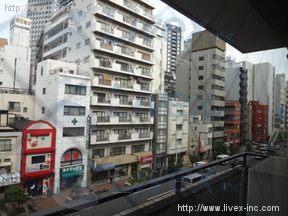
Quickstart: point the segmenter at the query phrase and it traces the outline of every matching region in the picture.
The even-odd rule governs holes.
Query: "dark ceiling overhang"
[[[288,47],[288,2],[285,0],[161,0],[181,13],[199,24],[214,34],[218,36],[241,52],[246,53],[279,48]]]

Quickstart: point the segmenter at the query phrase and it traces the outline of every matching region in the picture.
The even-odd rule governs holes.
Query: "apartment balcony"
[[[213,125],[213,127],[224,127],[224,121],[211,121],[211,122]]]
[[[104,144],[110,143],[109,142],[109,135],[91,135],[90,137],[90,141],[91,145]]]
[[[132,141],[143,140],[148,140],[153,138],[153,132],[149,132],[145,133],[132,133],[131,136]]]
[[[220,111],[215,110],[211,111],[211,116],[222,117],[226,116],[225,115],[225,111]]]
[[[120,105],[119,100],[119,98],[108,98],[95,96],[91,96],[90,100],[90,104],[93,106],[118,106]]]
[[[55,34],[55,32],[53,35],[46,37],[45,38],[45,45],[50,43],[60,37],[66,35],[64,34],[68,34],[71,30],[70,28],[66,28],[60,31]]]
[[[144,108],[153,109],[154,107],[154,102],[150,101],[149,101],[133,100],[133,107],[138,108]]]
[[[132,118],[126,117],[119,117],[119,124],[124,124],[122,123],[127,124],[131,124],[132,122]]]
[[[118,138],[119,142],[121,140],[130,140],[131,138],[131,134],[129,133],[125,134],[118,134]]]
[[[215,100],[211,100],[211,105],[214,106],[225,107],[225,101]]]
[[[213,134],[213,138],[222,138],[224,135],[224,131],[214,131]]]
[[[111,71],[128,75],[135,75],[135,76],[148,78],[152,80],[153,79],[151,75],[150,77],[142,74],[142,70],[139,68],[134,68],[127,65],[123,65],[116,63],[112,62],[112,60],[108,61],[102,61],[99,59],[95,58],[91,60],[91,67],[94,68],[100,68],[104,70]],[[98,86],[98,83],[94,82],[95,86],[97,84]],[[92,83],[93,85],[93,80]],[[94,81],[96,81],[95,79]]]
[[[212,74],[219,75],[217,76],[225,77],[225,72],[215,68],[216,69],[212,69]]]
[[[132,2],[124,0],[109,0],[108,2],[115,4],[123,8],[123,7],[127,9],[134,14],[134,15],[139,16],[146,19],[147,20],[152,23],[155,23],[155,19],[153,15],[153,14],[148,13],[144,13],[146,12],[136,4],[134,3],[136,2]],[[147,4],[146,2],[145,4]]]
[[[216,79],[212,79],[211,83],[212,85],[216,85],[220,86],[225,87],[225,81],[220,80]]]
[[[227,96],[225,95],[225,91],[213,89],[212,91],[211,89],[211,94],[214,95],[223,97]]]
[[[47,48],[46,52],[44,49],[44,52],[43,57],[47,57],[48,56],[56,53],[57,52],[61,52],[64,48],[68,48],[68,44],[67,42],[63,43],[61,42],[56,44],[55,45],[54,43],[53,48]]]
[[[218,66],[225,67],[225,62],[217,59],[212,59],[211,62],[213,64],[220,65]]]

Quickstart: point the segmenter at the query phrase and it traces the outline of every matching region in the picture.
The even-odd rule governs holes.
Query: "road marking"
[[[158,197],[171,192],[175,190],[174,189],[169,191],[168,191],[164,193],[157,195],[153,197],[148,198],[147,200],[150,200]]]
[[[156,187],[160,186],[162,184],[160,184],[158,185],[144,189],[133,193],[131,194],[136,194],[141,192],[149,190]]]

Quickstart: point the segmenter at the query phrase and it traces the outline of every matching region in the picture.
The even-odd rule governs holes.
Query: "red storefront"
[[[265,143],[267,137],[268,127],[268,105],[260,105],[258,101],[251,101],[250,103],[252,106],[252,115],[251,126],[252,140],[255,141],[263,143]]]
[[[24,188],[26,188],[30,196],[38,196],[44,194],[48,192],[49,188],[53,191],[54,175],[55,153],[55,149],[56,129],[49,123],[41,120],[39,121],[35,121],[26,126],[23,130],[22,143],[21,183]]]

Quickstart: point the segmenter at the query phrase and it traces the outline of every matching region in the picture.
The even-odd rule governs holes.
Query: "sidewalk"
[[[24,204],[23,205],[26,209],[28,204],[34,202],[36,205],[36,212],[46,210],[48,209],[57,207],[62,205],[65,204],[66,197],[70,196],[71,194],[71,189],[65,189],[61,191],[59,195],[55,195],[55,194],[51,197],[35,197],[28,201]],[[92,185],[92,189],[93,188],[95,192],[102,192],[105,187],[109,190],[107,192],[101,193],[99,194],[100,198],[102,193],[103,194],[112,193],[113,191],[117,191],[117,188],[121,188],[125,187],[125,182],[128,182],[130,178],[129,177],[113,181],[112,183],[108,182],[101,184],[96,185]],[[90,191],[86,188],[81,188],[81,192],[79,193],[83,194],[87,193]]]

